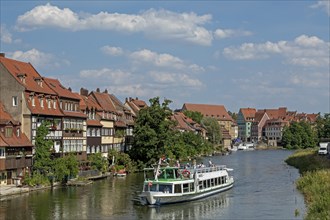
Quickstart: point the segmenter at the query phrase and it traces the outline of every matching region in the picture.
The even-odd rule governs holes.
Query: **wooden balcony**
[[[5,160],[5,169],[15,169],[27,167],[31,167],[32,165],[32,156],[16,155],[18,156],[7,156]]]

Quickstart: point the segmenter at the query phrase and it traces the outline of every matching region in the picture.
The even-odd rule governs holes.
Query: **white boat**
[[[163,167],[159,164],[157,167],[144,169],[145,173],[145,178],[142,192],[139,196],[141,203],[145,205],[160,205],[174,203],[185,202],[199,199],[218,193],[225,191],[233,187],[234,181],[233,176],[229,176],[228,171],[233,171],[224,165],[216,165],[211,167],[184,169],[177,167],[168,167],[170,166]],[[152,176],[147,175],[152,173]]]
[[[254,150],[255,148],[253,143],[240,143],[237,149],[240,150]]]
[[[241,143],[240,143],[237,148],[239,150],[247,150],[247,146],[245,144]]]

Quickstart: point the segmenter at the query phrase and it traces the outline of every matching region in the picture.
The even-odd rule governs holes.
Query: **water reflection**
[[[220,217],[222,212],[228,207],[229,202],[229,198],[227,192],[219,194],[200,200],[197,200],[192,202],[167,205],[156,207],[149,207],[147,213],[147,219],[167,219],[184,220],[189,219],[212,218],[212,220],[214,216]],[[182,208],[179,207],[182,206]]]

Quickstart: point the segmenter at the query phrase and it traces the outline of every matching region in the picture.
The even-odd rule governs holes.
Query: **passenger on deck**
[[[209,167],[212,167],[213,165],[212,161],[211,160],[210,158],[209,161]]]

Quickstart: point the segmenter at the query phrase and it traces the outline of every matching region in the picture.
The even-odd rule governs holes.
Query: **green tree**
[[[134,141],[133,148],[129,152],[130,157],[134,160],[141,165],[150,165],[157,162],[160,157],[165,153],[165,149],[171,142],[173,140],[174,132],[172,128],[174,127],[174,123],[171,119],[172,112],[168,106],[172,101],[165,99],[161,105],[159,101],[159,97],[154,98],[150,99],[150,107],[145,108],[140,110],[135,123],[134,134]]]
[[[200,112],[194,111],[185,110],[183,113],[184,113],[184,115],[192,119],[196,122],[200,124],[203,118],[203,116]]]
[[[98,171],[104,172],[108,171],[108,159],[104,157],[101,156],[103,155],[99,152],[100,153],[91,154],[88,159],[91,163],[92,168],[95,169],[100,170]]]
[[[214,145],[220,144],[222,138],[220,125],[219,124],[217,120],[213,118],[209,117],[204,117],[201,123],[205,127],[207,131],[207,135],[209,139],[210,142]]]
[[[63,157],[55,159],[54,164],[54,175],[57,181],[64,182],[65,182],[71,177],[76,177],[79,171],[78,165],[79,166],[78,160],[74,154],[70,154]]]
[[[328,138],[330,138],[330,113],[325,113],[323,117],[321,116],[317,118],[316,122],[316,126],[317,134],[319,139]]]
[[[44,175],[45,177],[50,172],[53,164],[53,161],[50,156],[51,156],[51,152],[53,145],[53,141],[51,140],[45,139],[45,138],[49,132],[49,122],[44,121],[37,129],[36,133],[35,144],[35,151],[33,169],[38,172]]]
[[[237,113],[229,111],[228,112],[228,113],[232,118],[234,121],[237,121]]]
[[[108,159],[112,164],[113,162],[114,166],[113,168],[118,171],[119,170],[123,168],[124,168],[129,172],[133,172],[134,170],[134,166],[132,161],[128,154],[127,154],[123,152],[119,152],[113,149],[110,149],[108,153]],[[111,161],[113,160],[113,157],[115,161]]]
[[[284,128],[282,134],[282,143],[284,147],[291,149],[307,148],[311,147],[315,147],[317,142],[316,134],[309,123],[302,121],[300,122],[292,122],[289,126]]]

